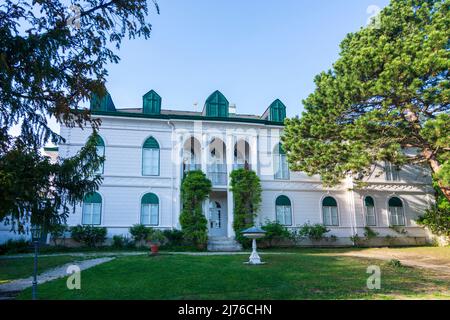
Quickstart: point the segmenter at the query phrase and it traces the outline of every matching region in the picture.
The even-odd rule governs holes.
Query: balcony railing
[[[251,165],[249,164],[239,164],[235,163],[234,165],[233,163],[233,170],[244,169],[244,168],[248,168],[248,170],[252,170],[251,167]]]
[[[183,173],[185,176],[187,172],[201,170],[201,164],[183,164]]]
[[[211,181],[213,186],[226,186],[227,184],[227,168],[226,164],[213,164],[207,166],[207,175],[208,177]]]

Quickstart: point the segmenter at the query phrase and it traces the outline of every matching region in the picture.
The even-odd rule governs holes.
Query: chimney
[[[233,103],[229,105],[229,114],[232,115],[236,115],[236,104]]]

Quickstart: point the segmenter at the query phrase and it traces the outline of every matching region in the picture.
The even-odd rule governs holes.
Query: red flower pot
[[[158,253],[159,249],[159,245],[155,244],[151,244],[150,247],[151,253],[154,254],[154,255]]]

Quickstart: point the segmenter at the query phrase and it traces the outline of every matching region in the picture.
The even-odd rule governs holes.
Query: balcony
[[[227,168],[226,164],[213,164],[207,166],[207,176],[211,181],[213,186],[226,186],[227,184]]]
[[[201,171],[201,164],[183,164],[183,173],[186,174],[187,172],[194,171]]]
[[[252,169],[251,165],[247,163],[245,164],[238,163],[234,163],[233,166],[233,170],[243,169],[247,168],[248,170],[252,170]]]

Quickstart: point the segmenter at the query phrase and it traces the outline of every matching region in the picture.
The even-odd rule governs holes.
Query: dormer
[[[286,117],[286,106],[278,99],[276,99],[267,109],[261,117],[262,119],[274,122],[280,122],[280,123],[284,122],[284,121]]]
[[[105,111],[112,112],[116,111],[116,109],[110,94],[106,91],[105,95],[101,97],[98,95],[94,93],[91,95],[90,104],[90,110],[93,111]]]
[[[203,115],[209,117],[221,117],[225,118],[229,116],[229,103],[228,101],[225,97],[220,91],[217,90],[209,96],[205,103],[205,105],[203,111]]]
[[[150,114],[154,115],[162,113],[161,112],[161,104],[162,100],[160,96],[153,90],[148,91],[143,97],[143,105],[142,110],[144,114]]]

